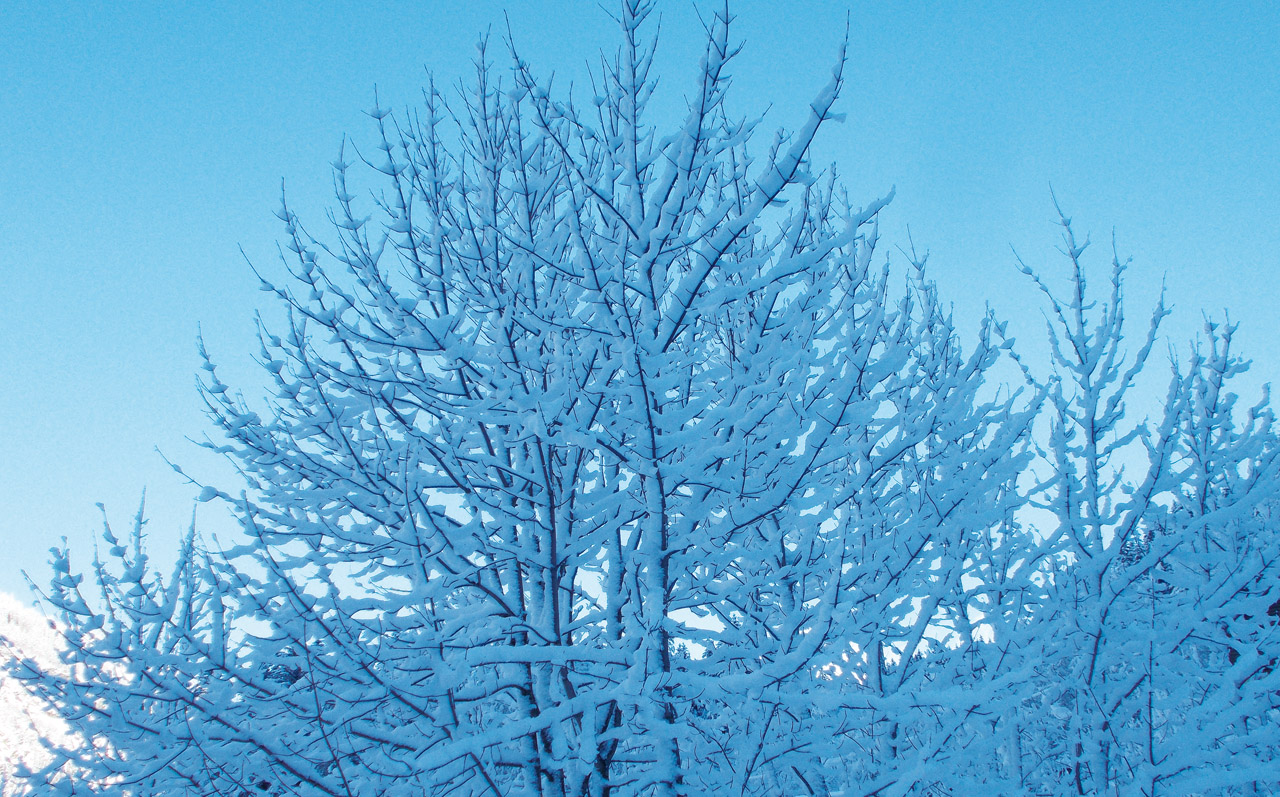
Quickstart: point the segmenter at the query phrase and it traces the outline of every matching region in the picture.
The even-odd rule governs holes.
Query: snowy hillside
[[[0,795],[7,797],[26,793],[23,786],[12,776],[20,760],[32,766],[48,761],[39,741],[42,736],[66,734],[66,727],[60,720],[48,715],[20,684],[0,671]],[[10,595],[0,593],[0,636],[40,662],[55,666],[58,661],[57,649],[58,635],[39,612]],[[7,659],[11,656],[8,644],[0,644],[0,655]]]

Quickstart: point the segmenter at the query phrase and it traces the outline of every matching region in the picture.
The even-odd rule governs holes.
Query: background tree
[[[1248,366],[1230,354],[1231,326],[1206,325],[1207,340],[1196,346],[1185,369],[1175,361],[1163,412],[1150,421],[1128,410],[1168,309],[1160,302],[1137,353],[1126,352],[1122,280],[1125,264],[1113,258],[1109,297],[1100,301],[1091,294],[1081,258],[1089,243],[1078,243],[1068,219],[1059,211],[1070,269],[1070,297],[1060,300],[1028,267],[1021,266],[1046,293],[1054,374],[1049,383],[1047,450],[1037,469],[1046,478],[1029,492],[1034,504],[1050,512],[1057,526],[1046,530],[1056,549],[1049,594],[1038,619],[1045,627],[1031,646],[1034,676],[1026,683],[1017,733],[1018,783],[1042,793],[1101,794],[1118,789],[1146,794],[1273,789],[1267,748],[1274,736],[1277,685],[1269,679],[1274,626],[1265,615],[1273,591],[1276,535],[1271,522],[1277,494],[1276,444],[1268,398],[1241,414],[1228,383]],[[1237,622],[1243,635],[1271,652],[1231,675],[1230,629]],[[1233,753],[1238,750],[1240,767],[1220,772]]]
[[[7,679],[0,683],[0,796],[9,797],[26,792],[25,783],[15,774],[25,769],[38,768],[49,762],[43,739],[58,738],[62,744],[74,744],[80,741],[69,738],[69,729],[56,715],[49,712],[43,701],[33,698],[19,681]],[[59,668],[59,634],[50,621],[38,611],[5,594],[0,597],[0,660],[7,660],[17,656],[25,656],[40,661],[43,667]]]

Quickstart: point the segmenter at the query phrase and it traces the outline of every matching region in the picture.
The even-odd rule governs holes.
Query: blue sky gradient
[[[267,274],[277,274],[275,217],[282,179],[295,209],[320,234],[331,188],[328,166],[344,137],[368,146],[375,84],[384,105],[399,109],[417,103],[429,72],[445,87],[469,77],[478,35],[492,30],[492,55],[502,66],[507,17],[523,58],[585,101],[587,59],[615,43],[611,21],[592,2],[344,3],[42,3],[11,0],[0,7],[0,510],[0,590],[23,593],[22,569],[44,583],[48,547],[66,535],[87,563],[102,501],[117,530],[126,525],[145,486],[155,550],[163,557],[190,519],[197,490],[171,471],[155,449],[225,489],[236,483],[228,466],[189,443],[207,430],[195,384],[197,329],[202,330],[223,378],[256,399],[262,380],[253,366],[255,311],[275,315],[240,252]],[[817,161],[835,161],[853,195],[868,200],[897,187],[883,224],[886,252],[907,245],[907,228],[963,322],[976,320],[989,300],[1034,355],[1042,330],[1039,301],[1015,268],[1012,249],[1061,285],[1050,184],[1078,228],[1099,243],[1092,262],[1104,269],[1114,227],[1121,255],[1134,257],[1128,283],[1132,317],[1145,315],[1164,280],[1176,312],[1165,330],[1178,347],[1197,334],[1203,310],[1242,321],[1239,346],[1256,361],[1250,387],[1269,381],[1279,365],[1280,317],[1280,3],[930,3],[740,2],[736,32],[746,46],[735,66],[731,109],[752,116],[769,109],[761,135],[802,120],[809,98],[825,83],[849,18],[852,37],[844,122],[818,139]],[[701,47],[699,18],[719,5],[700,1],[663,3],[655,121],[671,118],[692,84]],[[222,510],[201,504],[200,526],[222,534],[232,533]]]

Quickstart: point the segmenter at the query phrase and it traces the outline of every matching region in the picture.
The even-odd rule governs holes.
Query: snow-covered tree
[[[1230,380],[1247,367],[1230,349],[1234,325],[1209,323],[1204,343],[1194,354],[1184,378],[1186,394],[1177,418],[1173,498],[1166,512],[1157,513],[1131,573],[1143,577],[1144,590],[1133,590],[1148,609],[1147,662],[1140,690],[1148,705],[1133,712],[1136,739],[1126,753],[1142,761],[1133,767],[1135,779],[1146,794],[1202,792],[1225,788],[1228,793],[1273,793],[1280,789],[1276,751],[1280,717],[1280,675],[1274,672],[1280,641],[1280,537],[1277,533],[1280,451],[1273,427],[1274,417],[1266,397],[1252,407],[1240,408]]]
[[[275,388],[266,400],[248,402],[226,386],[206,353],[203,395],[224,439],[208,444],[238,465],[245,485],[202,492],[235,508],[244,536],[222,548],[190,533],[170,575],[148,564],[141,512],[127,540],[107,528],[88,585],[61,549],[47,600],[62,616],[70,670],[24,663],[16,670],[95,745],[54,745],[56,759],[32,780],[45,793],[244,795],[540,795],[1080,793],[1208,776],[1232,755],[1250,756],[1252,782],[1265,783],[1274,700],[1272,623],[1274,443],[1267,406],[1239,418],[1222,386],[1240,366],[1228,353],[1229,330],[1177,377],[1156,430],[1125,415],[1127,392],[1152,350],[1162,309],[1133,362],[1124,365],[1119,265],[1108,303],[1093,305],[1072,239],[1075,296],[1051,303],[1057,377],[1009,391],[989,376],[1013,344],[990,314],[966,340],[916,256],[896,270],[877,257],[877,220],[889,197],[858,204],[810,152],[819,130],[835,121],[848,66],[844,51],[801,128],[758,145],[757,124],[725,105],[734,48],[727,9],[712,18],[684,120],[662,129],[645,113],[655,85],[650,2],[623,0],[616,15],[622,44],[596,71],[589,104],[555,94],[509,42],[500,68],[482,45],[470,89],[449,96],[429,86],[422,109],[399,114],[374,107],[375,147],[344,146],[334,166],[333,229],[314,236],[282,199],[286,278],[262,281],[288,318],[261,333],[260,360]],[[1182,751],[1197,734],[1210,740],[1186,770]],[[1117,465],[1134,451],[1143,477],[1130,481]]]
[[[58,744],[71,745],[80,743],[70,735],[68,726],[40,700],[34,699],[19,680],[7,677],[4,669],[0,667],[0,795],[7,797],[21,794],[26,790],[20,772],[45,766],[51,760],[42,740],[56,740]],[[13,665],[15,660],[34,660],[48,670],[61,672],[60,636],[48,619],[35,609],[6,594],[0,593],[0,660]]]
[[[282,205],[293,284],[265,285],[290,309],[286,330],[262,335],[262,364],[275,376],[276,396],[252,412],[209,370],[204,395],[250,488],[236,503],[250,541],[218,557],[188,546],[173,578],[152,577],[140,545],[108,543],[121,571],[96,567],[108,611],[92,608],[64,557],[50,600],[70,616],[69,638],[92,675],[61,685],[87,729],[110,728],[114,753],[84,763],[143,792],[229,793],[255,789],[322,794],[473,793],[636,794],[777,792],[818,788],[837,764],[829,735],[868,733],[884,755],[883,778],[921,757],[897,746],[893,702],[949,665],[923,655],[973,646],[975,617],[1007,613],[1016,588],[995,601],[985,572],[1012,542],[1002,533],[1029,419],[1014,412],[1012,397],[986,404],[977,397],[997,350],[988,324],[967,356],[921,269],[899,300],[888,271],[873,265],[877,216],[887,198],[855,207],[833,175],[814,171],[809,148],[844,87],[844,53],[801,129],[757,152],[748,147],[756,124],[732,117],[724,102],[733,50],[727,11],[714,19],[685,120],[666,134],[644,121],[654,49],[641,32],[650,4],[626,1],[617,16],[624,43],[597,73],[598,96],[585,110],[553,96],[514,53],[504,84],[482,48],[472,91],[451,101],[430,89],[422,111],[399,118],[377,108],[375,221],[360,208],[344,151],[335,167],[337,237],[321,243]],[[911,732],[939,747],[966,715],[939,698],[939,715]],[[850,705],[829,704],[848,689]]]
[[[1053,518],[1044,529],[1056,548],[1048,598],[1036,621],[1043,626],[1028,649],[1032,671],[1014,727],[1018,784],[1039,793],[1226,793],[1255,793],[1277,789],[1273,762],[1280,680],[1270,676],[1279,638],[1272,614],[1280,541],[1276,526],[1277,444],[1267,397],[1247,411],[1238,408],[1229,380],[1248,367],[1229,351],[1234,326],[1206,325],[1207,340],[1195,347],[1188,366],[1175,365],[1162,412],[1151,421],[1128,410],[1167,311],[1162,300],[1136,353],[1125,349],[1122,261],[1113,258],[1109,294],[1100,301],[1091,293],[1081,258],[1089,243],[1079,243],[1064,215],[1063,250],[1071,264],[1070,297],[1061,300],[1025,265],[1049,299],[1049,331],[1054,371],[1049,387],[1045,455],[1036,467],[1044,480],[1028,493]],[[1235,636],[1252,655],[1236,669]]]

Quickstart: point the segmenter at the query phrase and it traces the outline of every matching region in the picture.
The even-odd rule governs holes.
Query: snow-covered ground
[[[30,766],[41,765],[49,760],[39,741],[41,737],[61,737],[67,734],[67,728],[61,720],[49,715],[38,702],[27,693],[22,684],[0,669],[0,795],[7,797],[28,793],[24,785],[12,776],[18,764],[24,761]],[[40,612],[11,595],[0,593],[0,658],[7,661],[11,656],[11,645],[50,668],[60,666],[58,655],[58,634]]]

